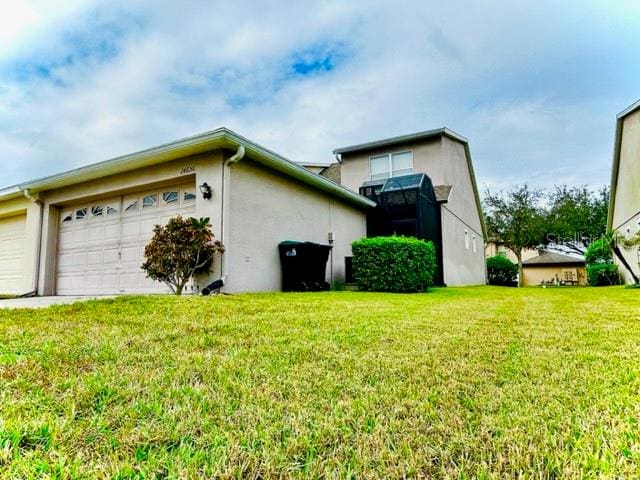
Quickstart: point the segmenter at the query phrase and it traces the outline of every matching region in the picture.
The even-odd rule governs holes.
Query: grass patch
[[[33,310],[0,311],[0,478],[256,478],[281,477],[385,478],[636,477],[640,467],[640,303],[637,292],[623,288],[527,289],[482,287],[435,289],[430,293],[413,295],[340,292],[309,294],[255,294],[209,297],[127,297]]]

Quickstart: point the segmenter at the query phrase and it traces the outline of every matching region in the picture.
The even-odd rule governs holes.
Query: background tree
[[[208,218],[195,219],[178,216],[173,218],[164,226],[155,225],[153,237],[145,247],[145,261],[142,266],[149,278],[167,284],[176,295],[181,295],[185,286],[194,274],[209,272],[215,256],[225,250],[222,244],[214,238]]]
[[[569,187],[565,185],[560,185],[547,195],[547,201],[548,205],[545,217],[545,243],[551,242],[561,244],[578,253],[583,254],[590,243],[605,235],[607,222],[607,215],[609,200],[609,190],[606,186],[597,192],[591,192],[585,187]]]
[[[542,194],[539,190],[532,190],[526,184],[507,193],[491,194],[488,190],[485,197],[486,223],[490,240],[502,243],[514,253],[517,259],[519,278],[519,286],[523,285],[522,264],[522,251],[528,248],[534,248],[544,242],[544,212],[540,205]]]
[[[516,286],[517,284],[518,266],[502,255],[497,255],[486,259],[488,282],[490,285],[509,286]]]

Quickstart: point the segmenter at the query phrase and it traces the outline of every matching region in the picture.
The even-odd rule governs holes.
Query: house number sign
[[[193,173],[197,170],[196,169],[194,165],[188,165],[190,166],[185,166],[180,170],[179,174],[182,175]]]

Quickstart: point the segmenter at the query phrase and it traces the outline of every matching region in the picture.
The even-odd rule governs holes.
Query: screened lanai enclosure
[[[367,237],[399,235],[416,237],[422,239],[432,241],[436,249],[437,261],[437,272],[435,280],[436,284],[443,284],[441,218],[440,205],[436,200],[431,179],[425,174],[413,174],[365,182],[359,189],[360,194],[376,202],[378,206],[367,214]]]

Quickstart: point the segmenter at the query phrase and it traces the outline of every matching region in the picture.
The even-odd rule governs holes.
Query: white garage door
[[[0,219],[0,293],[5,294],[9,294],[24,293],[23,278],[23,264],[25,245],[25,235],[26,215],[20,215],[11,217]]]
[[[164,224],[175,215],[195,216],[195,185],[181,185],[87,203],[62,211],[58,242],[56,291],[58,295],[115,294],[138,293],[163,293],[169,291],[165,285],[148,279],[140,267],[144,260],[144,248],[152,236],[153,227],[158,224]]]

